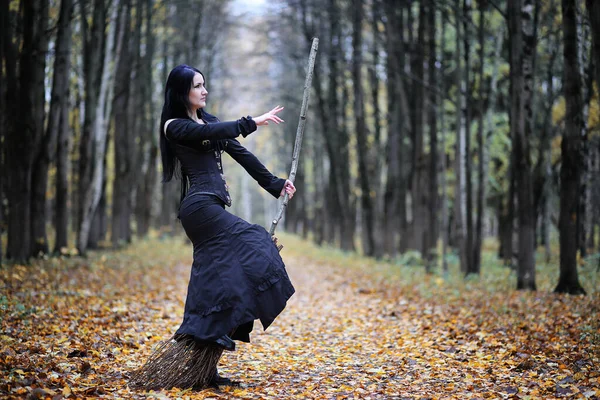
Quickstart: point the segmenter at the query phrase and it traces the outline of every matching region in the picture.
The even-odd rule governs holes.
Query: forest
[[[600,398],[600,288],[600,0],[5,0],[0,7],[0,397],[55,398],[109,397],[238,398]],[[243,382],[240,386],[195,392],[178,388],[148,395],[127,386],[132,372],[181,321],[192,252],[178,218],[181,180],[162,182],[159,123],[168,73],[177,65],[186,64],[202,70],[209,94],[206,110],[224,122],[258,114],[283,104],[282,124],[266,126],[239,141],[279,177],[288,177],[300,114],[312,39],[319,38],[295,186],[298,190],[288,205],[277,235],[284,246],[281,254],[297,292],[268,332],[253,331],[252,343],[222,357],[219,370]],[[267,228],[283,201],[268,195],[229,157],[222,158],[233,202],[229,212]]]
[[[177,230],[178,183],[162,184],[156,133],[163,85],[172,66],[183,63],[201,68],[211,89],[210,111],[224,119],[255,112],[257,104],[285,103],[288,123],[278,132],[270,131],[247,144],[283,175],[289,167],[308,51],[312,37],[320,38],[303,153],[297,181],[301,194],[289,205],[284,228],[316,242],[384,260],[412,254],[429,271],[448,269],[448,260],[457,261],[465,275],[482,273],[482,248],[487,239],[497,242],[497,256],[516,271],[518,289],[536,290],[535,263],[551,261],[553,242],[559,247],[557,292],[584,293],[578,279],[577,265],[600,263],[599,105],[597,87],[600,75],[600,6],[595,1],[521,0],[442,1],[360,0],[294,0],[274,2],[257,15],[235,16],[236,2],[209,0],[169,1],[164,0],[10,1],[1,4],[2,31],[0,216],[3,261],[25,262],[33,257],[84,253],[89,249],[124,246],[154,230],[169,233]],[[249,218],[260,216],[268,222],[275,206],[248,188],[247,179],[240,177],[234,210]],[[261,100],[243,97],[256,90]]]

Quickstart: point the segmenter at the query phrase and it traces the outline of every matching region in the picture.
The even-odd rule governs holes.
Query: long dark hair
[[[179,163],[168,141],[165,136],[164,129],[165,122],[170,119],[179,118],[190,118],[188,111],[190,109],[189,96],[189,92],[192,86],[194,77],[197,72],[204,76],[200,70],[183,64],[172,69],[168,77],[165,88],[165,98],[162,110],[159,129],[160,135],[160,146],[163,171],[163,182],[167,182],[171,180],[177,169]],[[186,185],[187,178],[182,170],[182,186]],[[202,108],[198,112],[198,117],[202,119]]]

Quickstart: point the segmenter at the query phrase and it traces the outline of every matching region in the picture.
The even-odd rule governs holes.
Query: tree
[[[353,47],[352,56],[352,73],[354,93],[355,131],[356,129],[358,161],[359,178],[361,193],[361,205],[363,213],[363,223],[365,241],[364,246],[364,253],[369,256],[374,255],[375,248],[374,235],[374,211],[373,202],[371,196],[371,186],[369,182],[369,174],[367,166],[367,156],[369,150],[367,144],[367,130],[365,120],[365,114],[364,93],[361,76],[362,60],[362,21],[364,12],[362,0],[353,0],[352,13],[352,43]]]
[[[581,147],[583,123],[581,114],[582,102],[581,84],[578,59],[576,4],[576,0],[562,0],[563,52],[564,72],[564,94],[566,103],[565,128],[561,145],[562,163],[560,177],[560,213],[559,217],[560,253],[560,270],[559,281],[555,291],[559,293],[580,294],[586,294],[578,279],[576,253],[577,255],[578,200],[581,170],[582,171]]]
[[[105,14],[104,0],[96,0],[94,10],[92,33],[92,40],[88,43],[84,36],[86,46],[84,50],[85,68],[86,97],[85,124],[81,140],[80,169],[80,211],[79,230],[77,240],[77,247],[80,253],[85,253],[88,247],[91,233],[94,229],[94,225],[102,222],[101,216],[95,215],[103,197],[105,178],[105,165],[107,130],[107,120],[110,113],[111,98],[112,76],[109,67],[113,61],[115,24],[109,24],[108,37],[104,38]],[[115,21],[119,2],[115,0],[112,4],[111,20]],[[89,47],[100,44],[99,48]],[[93,64],[98,61],[100,66]],[[88,31],[84,26],[83,32]],[[86,17],[84,12],[82,18]]]
[[[31,234],[31,204],[33,157],[40,145],[44,126],[44,90],[45,64],[48,41],[47,29],[48,17],[48,5],[45,0],[23,2],[22,7],[22,41],[20,45],[20,52],[17,56],[18,42],[5,41],[5,61],[7,72],[7,103],[15,104],[6,110],[9,116],[7,123],[5,136],[6,144],[6,165],[9,172],[7,182],[7,196],[9,207],[8,230],[8,247],[7,256],[18,262],[26,262],[30,255],[32,247]],[[5,28],[9,38],[13,38],[16,31],[10,31],[10,24]]]
[[[130,219],[132,211],[132,198],[131,193],[135,183],[133,179],[133,171],[138,167],[135,162],[135,138],[137,132],[133,130],[133,122],[130,118],[137,117],[129,111],[129,102],[137,99],[136,91],[131,89],[133,73],[131,53],[136,50],[131,44],[131,12],[132,6],[130,0],[123,0],[120,5],[119,16],[119,43],[118,50],[120,54],[115,73],[113,105],[114,143],[114,161],[115,171],[112,194],[112,208],[111,239],[113,246],[117,247],[122,243],[129,243],[131,239]],[[136,14],[140,15],[140,10],[136,9]]]
[[[62,0],[61,3],[55,49],[54,71],[50,106],[47,127],[40,147],[35,159],[32,180],[32,238],[32,256],[49,253],[46,229],[47,219],[46,195],[48,184],[48,171],[50,164],[54,163],[57,153],[57,142],[61,128],[68,122],[62,119],[68,118],[69,81],[70,67],[71,37],[71,21],[74,7],[72,0]],[[64,192],[59,195],[57,191],[57,196],[65,196]]]
[[[519,236],[517,274],[517,289],[535,290],[535,216],[533,206],[533,186],[531,169],[530,138],[532,134],[532,127],[533,65],[536,45],[533,18],[533,0],[511,0],[507,3],[508,11],[511,54],[511,133],[513,149],[513,168],[515,172],[518,203],[518,222]]]

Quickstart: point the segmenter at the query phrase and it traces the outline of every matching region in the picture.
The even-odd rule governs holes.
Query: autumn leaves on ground
[[[463,281],[452,274],[425,276],[422,267],[378,262],[328,249],[319,249],[296,238],[283,235],[283,256],[297,291],[284,312],[266,333],[256,323],[252,345],[239,344],[235,353],[226,353],[220,364],[221,373],[241,382],[241,386],[195,392],[177,389],[159,392],[132,391],[126,386],[128,375],[144,361],[155,345],[171,336],[180,323],[190,264],[190,247],[182,238],[141,241],[122,251],[92,253],[86,260],[78,257],[38,261],[33,265],[4,267],[0,272],[1,347],[0,352],[0,393],[1,397],[58,398],[104,397],[109,398],[350,398],[458,398],[600,398],[600,337],[598,320],[600,303],[595,266],[582,266],[588,296],[578,297],[551,294],[556,273],[551,266],[539,272],[539,292],[526,293],[513,290],[515,278],[508,269],[485,267],[481,279]]]

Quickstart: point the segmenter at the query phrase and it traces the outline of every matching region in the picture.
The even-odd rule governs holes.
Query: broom
[[[200,342],[189,336],[174,337],[160,344],[141,368],[134,372],[129,382],[129,386],[134,389],[155,390],[177,388],[186,389],[190,388],[199,390],[211,385],[212,381],[216,374],[218,362],[225,348],[217,343],[207,342]],[[313,38],[309,59],[307,75],[305,82],[299,124],[297,129],[290,175],[288,179],[293,182],[295,178],[298,164],[298,159],[305,126],[306,114],[318,44],[318,38]],[[270,234],[279,252],[283,247],[274,236],[275,228],[283,216],[289,200],[288,194],[286,193],[276,218],[272,222]]]

